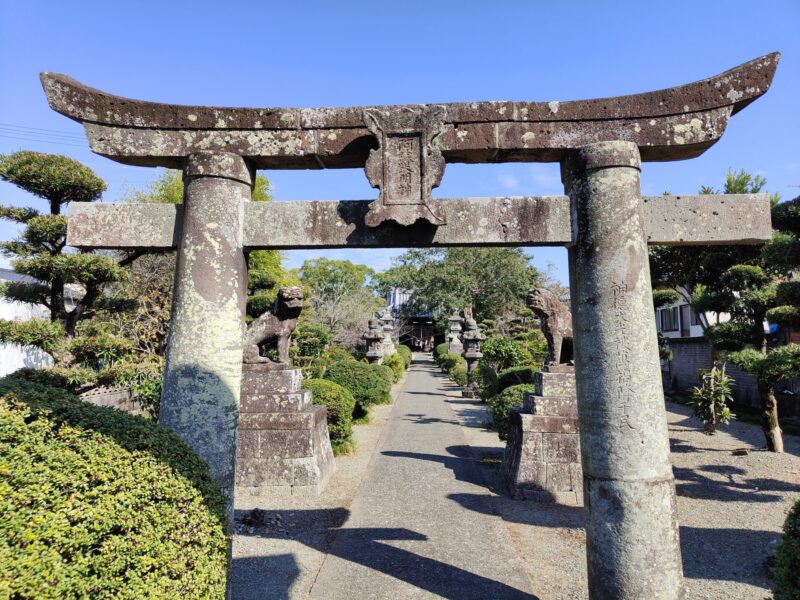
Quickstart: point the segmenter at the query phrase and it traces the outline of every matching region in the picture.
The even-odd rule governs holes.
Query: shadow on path
[[[388,541],[427,541],[426,536],[406,528],[328,528],[325,536],[301,536],[292,532],[293,527],[302,528],[304,522],[341,522],[343,514],[350,515],[346,509],[314,509],[316,510],[263,511],[265,524],[249,526],[241,535],[265,538],[291,539],[298,540],[317,550],[370,568],[442,597],[457,600],[483,600],[491,598],[515,600],[538,600],[537,596],[448,564],[381,542]],[[252,598],[288,598],[289,588],[299,572],[292,558],[285,555],[278,556],[235,558],[233,568],[238,574],[233,598],[240,600]],[[265,590],[247,590],[240,580],[249,573],[260,574],[289,571],[281,590],[270,591],[274,595],[264,596]],[[237,521],[245,520],[247,516],[244,512],[237,515]],[[332,543],[321,543],[319,539],[328,540],[334,539]]]

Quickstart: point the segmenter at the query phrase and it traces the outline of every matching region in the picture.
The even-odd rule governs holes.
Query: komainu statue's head
[[[552,315],[558,312],[561,307],[561,302],[554,293],[549,290],[542,288],[534,288],[527,293],[526,304],[528,308],[538,315]]]
[[[292,286],[290,287],[283,287],[279,289],[276,302],[276,307],[278,310],[291,311],[296,311],[298,312],[303,308],[304,296],[302,288],[298,286]]]

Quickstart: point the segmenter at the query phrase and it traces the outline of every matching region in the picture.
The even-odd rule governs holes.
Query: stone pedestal
[[[328,431],[325,406],[313,406],[311,391],[301,389],[302,375],[299,369],[284,368],[273,364],[244,364],[243,369],[236,466],[236,497],[261,497],[300,494],[320,494],[335,469]]]
[[[522,407],[512,408],[507,442],[502,467],[503,484],[513,498],[570,505],[582,505],[582,476],[578,427],[578,418],[574,368],[566,365],[551,365],[535,376],[535,393],[525,394]]]

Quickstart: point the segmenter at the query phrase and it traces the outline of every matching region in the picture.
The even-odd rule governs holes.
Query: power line
[[[18,136],[10,135],[0,130],[0,137],[10,139],[33,142],[51,144],[56,144],[70,146],[75,147],[86,148],[87,145],[49,139],[39,139],[35,138]]]
[[[79,134],[57,130],[50,129],[3,123],[0,122],[0,129],[6,129],[17,130],[21,133],[26,133],[43,134],[47,136],[67,137],[81,140],[85,138],[83,134]]]

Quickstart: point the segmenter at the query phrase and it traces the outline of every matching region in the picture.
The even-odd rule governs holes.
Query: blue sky
[[[103,201],[118,201],[132,188],[143,187],[158,174],[154,169],[126,167],[90,153],[79,125],[49,110],[38,80],[39,71],[63,72],[87,84],[118,95],[161,102],[240,106],[328,106],[490,100],[560,101],[648,91],[686,83],[718,73],[776,49],[784,54],[771,91],[733,118],[723,139],[697,160],[668,163],[645,163],[642,175],[643,194],[694,193],[702,184],[720,186],[728,168],[744,168],[767,178],[769,190],[790,198],[800,194],[800,131],[797,108],[800,95],[800,1],[546,2],[429,1],[374,2],[139,1],[135,2],[0,0],[0,154],[25,149],[66,154],[90,166],[110,184]],[[436,197],[562,194],[556,164],[449,165]],[[317,171],[267,171],[277,200],[376,198],[360,169]],[[333,251],[287,253],[287,265],[297,266],[313,255],[345,258],[383,270],[399,250]],[[567,282],[565,250],[532,248],[533,262],[542,269],[551,261],[561,282]],[[0,202],[20,205],[42,205],[9,184],[0,182]],[[14,226],[1,223],[0,240],[15,236]]]

